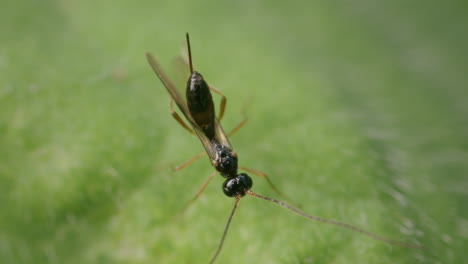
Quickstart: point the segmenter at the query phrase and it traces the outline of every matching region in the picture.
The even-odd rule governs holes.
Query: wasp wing
[[[204,134],[200,127],[196,123],[193,119],[188,109],[186,102],[180,94],[174,85],[165,73],[157,61],[151,53],[147,52],[146,55],[148,62],[160,80],[164,85],[178,107],[192,127],[195,132],[203,145],[211,160],[215,159],[216,152],[213,146],[208,138]]]
[[[215,138],[220,144],[228,147],[232,150],[233,148],[230,143],[227,136],[226,135],[223,130],[222,127],[217,118],[215,118]]]
[[[194,123],[194,122],[188,110],[187,104],[183,98],[177,90],[176,87],[162,69],[158,62],[157,61],[151,53],[146,53],[146,55],[148,62],[160,80],[164,85],[171,96],[174,100],[176,104],[181,111],[185,117],[191,124],[193,127]]]

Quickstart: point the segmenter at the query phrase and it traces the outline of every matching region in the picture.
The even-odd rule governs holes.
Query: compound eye
[[[245,196],[245,191],[250,190],[253,184],[252,180],[247,174],[243,173],[241,173],[236,176],[236,177],[228,179],[223,183],[223,191],[227,196],[232,197],[239,195],[242,196],[240,197]]]

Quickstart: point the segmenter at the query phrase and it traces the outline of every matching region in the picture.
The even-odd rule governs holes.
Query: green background
[[[229,99],[223,125],[227,131],[241,119],[241,108],[248,102],[249,123],[230,140],[239,155],[241,165],[263,171],[306,212],[356,225],[385,236],[426,246],[426,251],[395,247],[331,225],[309,221],[272,204],[249,197],[242,199],[218,263],[464,263],[468,241],[468,192],[467,9],[462,1],[256,1],[16,1],[2,0],[0,19],[0,263],[207,263],[215,250],[234,201],[221,193],[222,179],[217,176],[199,200],[182,215],[181,211],[212,170],[206,157],[177,174],[169,169],[203,150],[199,141],[180,127],[169,115],[167,93],[146,62],[144,53],[151,50],[167,69],[171,60],[179,51],[185,32],[190,32],[196,68]],[[278,197],[261,178],[254,177],[254,191],[264,195]]]

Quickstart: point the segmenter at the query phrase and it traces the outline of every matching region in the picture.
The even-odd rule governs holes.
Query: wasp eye
[[[246,191],[251,189],[253,182],[251,178],[246,174],[245,173],[241,173],[236,176],[236,177],[228,179],[223,183],[223,190],[224,194],[230,197],[237,196],[237,195],[244,196]]]

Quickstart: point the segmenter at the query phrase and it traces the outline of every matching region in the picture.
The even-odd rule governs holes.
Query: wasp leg
[[[169,95],[169,101],[170,111],[173,118],[184,128],[192,134],[194,134],[194,132],[183,120],[174,109],[173,106],[173,100]]]
[[[272,189],[280,196],[284,199],[288,201],[298,207],[302,207],[301,206],[295,203],[292,203],[290,198],[282,193],[272,182],[266,174],[262,172],[250,168],[244,167],[240,167],[240,169],[244,170],[260,177],[265,179]]]
[[[209,86],[210,90],[211,90],[221,96],[220,108],[218,117],[218,121],[221,121],[224,115],[226,105],[227,101],[225,95],[215,88],[211,86]]]
[[[179,171],[187,167],[200,158],[206,155],[208,153],[204,152],[201,152],[192,158],[175,167],[172,168],[174,172],[175,171]]]
[[[187,203],[183,209],[182,211],[184,211],[194,202],[199,198],[206,188],[216,174],[218,172],[214,171],[208,176],[208,177],[205,181],[202,186],[198,191],[194,197],[189,201]]]
[[[248,120],[248,118],[244,110],[242,110],[243,119],[230,131],[227,135],[228,138],[238,131],[238,130],[242,128]]]

